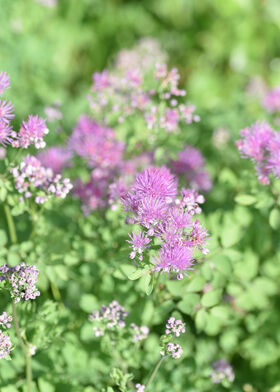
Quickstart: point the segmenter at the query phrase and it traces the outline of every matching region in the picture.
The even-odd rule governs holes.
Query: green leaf
[[[275,208],[271,210],[269,217],[269,223],[271,227],[275,230],[279,228],[280,226],[280,211],[277,209]]]
[[[203,288],[206,282],[205,278],[203,276],[199,275],[197,276],[196,276],[192,279],[187,287],[187,291],[190,292],[200,292]]]
[[[95,296],[91,294],[83,294],[80,300],[80,305],[81,309],[87,313],[89,313],[93,310],[98,308],[98,302]]]
[[[147,274],[147,269],[136,269],[136,270],[129,274],[128,277],[131,280],[136,280],[143,276],[146,272]]]
[[[190,294],[185,295],[182,301],[179,302],[177,306],[180,311],[186,314],[192,314],[194,311],[195,305],[197,305],[199,303],[200,297],[198,294],[192,293],[188,293]]]
[[[221,299],[222,294],[222,290],[220,289],[215,289],[217,290],[212,290],[205,293],[202,297],[202,298],[201,302],[204,307],[211,307],[219,303]]]
[[[246,206],[254,204],[257,200],[255,196],[250,195],[246,194],[240,194],[235,197],[236,204],[237,203],[242,205],[246,205]]]
[[[205,309],[201,309],[196,313],[195,320],[195,324],[197,329],[199,330],[203,330],[205,328],[207,321],[207,313]]]

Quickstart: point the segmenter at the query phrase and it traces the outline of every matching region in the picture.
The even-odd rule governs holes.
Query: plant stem
[[[29,352],[28,341],[26,345],[23,339],[21,333],[16,309],[16,305],[13,301],[12,305],[13,319],[15,326],[17,336],[23,352],[24,353],[26,368],[26,374],[27,392],[32,392],[32,375],[31,358]],[[15,225],[11,213],[9,206],[5,203],[4,208],[5,212],[7,221],[9,234],[12,244],[17,244],[17,237]]]
[[[12,244],[16,244],[17,242],[17,236],[15,227],[14,223],[9,206],[6,204],[4,204],[4,209],[7,221],[9,233]]]
[[[163,361],[166,357],[167,356],[162,356],[157,363],[154,368],[151,374],[150,375],[148,380],[146,384],[146,388],[148,389],[148,387],[152,382],[161,365]]]
[[[12,306],[13,314],[13,318],[15,326],[17,336],[20,344],[24,353],[26,365],[26,374],[27,390],[28,392],[32,392],[32,375],[31,358],[30,356],[28,347],[24,342],[23,338],[22,338],[16,309],[16,305],[13,301]]]

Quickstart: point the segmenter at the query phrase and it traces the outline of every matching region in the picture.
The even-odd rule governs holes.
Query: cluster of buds
[[[133,323],[127,325],[125,320],[129,313],[114,299],[108,306],[102,305],[99,310],[94,310],[89,316],[89,320],[95,324],[93,328],[94,335],[97,337],[104,336],[107,331],[111,331],[118,332],[122,330],[124,334],[131,336],[131,341],[134,343],[146,339],[149,333],[149,328],[145,326],[138,326]]]
[[[185,325],[181,320],[177,320],[173,317],[169,318],[166,324],[165,334],[161,337],[161,352],[160,352],[162,356],[170,356],[175,359],[179,359],[182,355],[183,351],[182,347],[178,344],[174,343],[174,339],[181,336],[181,335],[185,333]]]
[[[214,362],[212,365],[211,379],[214,384],[218,384],[224,382],[224,381],[229,382],[233,382],[235,377],[233,370],[233,369],[230,363],[224,359],[222,359]]]
[[[7,329],[11,327],[12,316],[8,316],[6,312],[3,312],[0,316],[0,359],[2,359],[8,356],[9,355],[12,348],[12,344],[9,336],[3,333],[2,329]]]
[[[100,310],[94,310],[89,316],[89,320],[93,322],[98,322],[98,327],[94,325],[93,329],[95,336],[103,336],[106,330],[112,330],[112,329],[116,330],[124,328],[126,324],[124,319],[128,316],[128,312],[114,299],[108,306],[102,305]]]
[[[65,198],[66,196],[72,188],[69,178],[62,179],[61,175],[53,173],[52,169],[44,167],[36,157],[27,155],[29,156],[24,157],[21,163],[17,166],[12,168],[11,171],[15,181],[15,186],[19,193],[22,194],[21,201],[30,198],[34,196],[36,204],[42,204],[49,200],[50,197],[54,195],[60,198]]]
[[[124,122],[126,118],[136,115],[141,118],[148,129],[164,129],[168,132],[178,132],[180,127],[179,124],[183,122],[187,124],[199,121],[199,117],[194,113],[195,107],[181,102],[187,91],[178,88],[180,77],[177,68],[168,69],[166,63],[167,56],[160,49],[154,40],[151,46],[151,40],[143,40],[135,47],[130,50],[122,51],[117,58],[115,66],[112,70],[104,70],[93,75],[92,93],[89,97],[90,104],[96,118],[106,124],[114,125]],[[150,50],[152,46],[155,50]]]
[[[131,331],[133,335],[132,337],[132,341],[135,343],[146,339],[149,333],[149,328],[146,326],[137,326],[136,324],[132,323],[130,325]]]
[[[39,270],[33,265],[26,265],[23,261],[20,264],[14,267],[10,267],[6,264],[0,266],[0,281],[4,282],[7,286],[10,292],[12,298],[15,303],[19,302],[22,299],[27,301],[33,299],[40,295],[40,292],[37,290],[36,285],[38,278]]]

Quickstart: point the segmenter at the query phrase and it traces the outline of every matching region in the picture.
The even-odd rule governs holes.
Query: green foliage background
[[[178,67],[190,99],[197,107],[202,122],[188,128],[172,144],[158,147],[157,156],[179,150],[184,143],[191,143],[202,150],[214,184],[205,204],[203,219],[211,234],[211,252],[207,261],[199,266],[190,279],[177,282],[162,279],[159,300],[155,302],[146,296],[144,279],[134,281],[126,279],[130,269],[126,241],[128,231],[120,211],[96,212],[85,219],[81,214],[78,202],[70,199],[47,211],[38,225],[37,235],[30,239],[31,223],[26,215],[14,216],[21,244],[10,245],[2,205],[0,220],[0,260],[15,265],[23,258],[39,267],[41,298],[35,303],[21,308],[20,320],[30,340],[40,348],[33,359],[34,391],[44,392],[61,391],[122,391],[109,376],[110,370],[121,362],[110,355],[110,348],[101,346],[92,336],[91,326],[86,319],[90,311],[115,298],[130,311],[131,321],[148,325],[153,331],[141,350],[120,350],[125,371],[133,373],[136,381],[142,381],[158,358],[158,344],[165,320],[172,312],[186,320],[187,332],[182,341],[184,356],[181,360],[166,362],[157,377],[152,391],[195,392],[225,389],[221,386],[213,387],[208,377],[210,363],[225,356],[232,362],[237,378],[229,390],[235,392],[280,392],[280,329],[279,289],[280,269],[279,244],[279,185],[276,181],[271,188],[265,189],[257,184],[252,165],[240,158],[234,144],[241,128],[266,117],[257,97],[251,97],[246,91],[250,78],[258,76],[271,86],[280,82],[280,4],[278,0],[129,0],[58,0],[57,8],[49,9],[32,0],[0,0],[0,68],[11,75],[12,88],[8,93],[16,108],[18,123],[30,113],[43,115],[44,106],[58,99],[62,102],[64,140],[71,131],[79,115],[88,110],[86,98],[94,71],[109,66],[119,49],[132,47],[140,37],[149,36],[157,38],[170,56],[170,65]],[[20,348],[16,347],[12,354],[12,361],[1,361],[0,376],[1,392],[24,391],[24,371]],[[227,127],[231,138],[221,150],[212,144],[213,129]],[[48,137],[49,144],[60,142],[61,135],[56,135],[54,129]],[[209,292],[201,292],[207,282],[213,289]],[[1,296],[1,307],[7,308],[7,298]]]

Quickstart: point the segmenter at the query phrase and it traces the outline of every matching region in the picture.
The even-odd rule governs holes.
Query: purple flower
[[[210,190],[212,186],[212,183],[209,175],[204,166],[204,158],[199,150],[191,146],[187,146],[183,151],[179,152],[177,161],[171,161],[172,170],[176,173],[180,174],[184,174],[187,180],[192,187],[206,191]]]
[[[158,257],[155,257],[153,261],[154,261],[155,265],[154,270],[168,273],[173,272],[177,273],[177,278],[180,279],[182,278],[182,274],[186,274],[186,270],[187,271],[192,269],[193,261],[193,256],[192,252],[188,247],[182,246],[176,246],[172,247],[166,245],[161,248],[158,254]]]
[[[130,246],[133,250],[130,254],[130,259],[134,259],[138,253],[139,261],[143,260],[143,255],[142,255],[144,250],[150,246],[148,245],[151,241],[144,232],[140,231],[135,232],[137,233],[128,234],[131,240],[127,240],[127,242],[131,244]]]
[[[142,384],[138,383],[134,386],[136,387],[136,392],[145,392],[146,386]]]
[[[261,184],[266,185],[269,183],[269,175],[272,174],[277,178],[279,178],[280,170],[280,164],[278,151],[280,147],[280,140],[279,133],[275,132],[266,122],[257,122],[250,127],[242,130],[241,133],[242,139],[238,140],[236,144],[240,153],[243,158],[250,158],[255,165],[258,176],[258,179]]]
[[[225,379],[229,381],[229,382],[233,382],[235,377],[232,367],[229,362],[228,362],[224,359],[222,359],[217,361],[212,364],[212,370],[213,368],[211,375],[212,382],[215,384],[219,384],[220,383]]]
[[[208,252],[208,250],[204,248],[205,243],[206,245],[206,240],[209,236],[207,229],[204,228],[199,221],[200,220],[196,220],[196,221],[192,223],[192,227],[193,227],[192,231],[190,233],[190,240],[193,246],[193,247],[197,249],[202,248],[202,253],[207,254]]]
[[[168,209],[168,205],[165,201],[159,198],[156,198],[149,196],[142,199],[138,204],[138,208],[137,210],[139,223],[147,228],[157,225],[166,215]]]
[[[280,112],[280,86],[276,86],[275,88],[269,91],[266,95],[263,100],[263,105],[266,110],[270,113]]]
[[[122,329],[126,326],[125,319],[128,315],[128,312],[114,299],[108,306],[102,305],[100,310],[94,310],[89,316],[89,320],[98,324],[93,329],[95,336],[103,336],[106,330],[115,330]]]
[[[169,169],[162,167],[161,168],[155,167],[151,167],[139,173],[136,177],[132,190],[140,197],[150,196],[156,198],[156,197],[161,198],[166,201],[170,202],[176,197],[177,193],[177,180],[175,176],[170,173]]]
[[[170,341],[167,345],[167,354],[171,354],[172,358],[177,359],[178,359],[182,356],[183,352],[183,351],[182,347],[178,344],[175,344],[171,342]]]
[[[71,150],[81,157],[88,160],[90,167],[110,168],[111,170],[117,167],[121,164],[124,144],[116,140],[114,132],[112,129],[102,126],[93,121],[85,115],[80,117],[77,125],[72,134],[69,140],[69,146]]]
[[[63,168],[69,166],[72,155],[72,154],[67,148],[60,146],[53,146],[41,152],[37,155],[37,157],[42,164],[44,166],[52,169],[54,173],[60,173]]]
[[[36,285],[38,278],[39,270],[33,265],[30,266],[25,264],[26,263],[22,262],[15,267],[9,267],[7,264],[0,266],[0,281],[4,281],[8,286],[10,290],[11,296],[15,303],[19,302],[22,299],[26,300],[34,299],[41,294],[37,289]]]
[[[11,171],[15,181],[15,187],[24,198],[29,198],[35,195],[35,202],[39,204],[43,204],[53,195],[60,198],[65,198],[66,196],[73,187],[68,178],[62,178],[60,174],[54,174],[52,169],[44,167],[36,157],[27,155],[18,166],[12,168]]]
[[[19,132],[17,136],[17,140],[14,141],[13,146],[18,147],[26,148],[30,146],[30,145],[34,145],[36,149],[45,148],[46,144],[43,138],[49,131],[47,127],[44,119],[38,117],[38,115],[34,116],[30,114],[27,121],[23,121]]]
[[[133,334],[132,338],[132,342],[136,343],[136,342],[144,340],[148,337],[149,332],[149,328],[146,326],[137,326],[136,324],[132,323],[131,322],[130,327],[132,330],[132,334]]]
[[[3,121],[0,120],[0,144],[4,147],[6,147],[7,144],[11,144],[13,141],[13,137],[12,139],[13,132],[11,126]]]
[[[2,359],[9,355],[10,353],[11,347],[12,349],[12,344],[9,336],[5,335],[0,329],[0,359]]]
[[[9,87],[10,89],[10,76],[5,72],[1,71],[0,74],[0,95],[2,95]]]
[[[167,322],[166,325],[166,330],[165,332],[168,336],[169,334],[173,334],[177,337],[181,336],[180,335],[185,333],[185,327],[184,323],[180,320],[176,320],[174,317],[170,317]]]
[[[3,312],[1,316],[0,314],[0,326],[1,326],[5,328],[10,328],[11,326],[12,316],[8,316],[6,312]]]
[[[13,111],[14,107],[11,102],[3,101],[0,100],[0,121],[5,123],[8,124],[9,124],[10,120],[14,118],[14,116]]]

